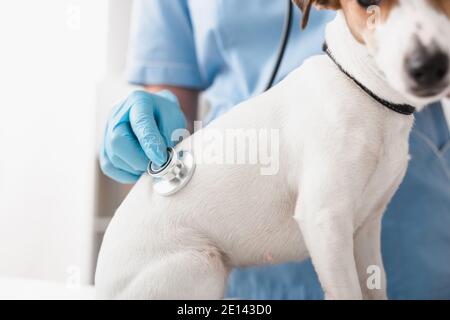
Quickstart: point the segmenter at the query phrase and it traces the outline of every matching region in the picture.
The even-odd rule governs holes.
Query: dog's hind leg
[[[224,262],[222,256],[215,248],[199,249],[183,249],[177,252],[165,253],[165,256],[157,258],[149,265],[144,268],[126,287],[119,295],[118,299],[150,299],[148,300],[185,299],[201,300],[204,299],[222,299],[226,288],[226,283],[229,273],[229,269]]]

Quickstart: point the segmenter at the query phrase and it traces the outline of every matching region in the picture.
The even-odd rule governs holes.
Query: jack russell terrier
[[[271,90],[242,104],[179,144],[175,150],[190,150],[199,164],[202,157],[195,147],[202,144],[200,135],[214,130],[225,134],[228,129],[276,129],[279,133],[279,169],[276,175],[262,175],[257,165],[198,164],[191,181],[184,189],[170,198],[154,194],[151,177],[145,175],[140,179],[116,213],[105,235],[96,270],[96,290],[99,298],[136,299],[219,299],[223,297],[229,272],[233,267],[281,263],[311,258],[327,299],[386,299],[386,284],[380,248],[380,233],[382,215],[405,175],[409,158],[408,137],[414,121],[413,112],[432,102],[446,97],[450,92],[450,0],[293,0],[304,11],[302,26],[306,26],[311,6],[339,11],[335,20],[326,27],[326,55],[312,57]],[[368,269],[377,265],[381,275],[381,285],[374,289],[367,286]],[[371,9],[378,10],[378,21],[371,23]]]

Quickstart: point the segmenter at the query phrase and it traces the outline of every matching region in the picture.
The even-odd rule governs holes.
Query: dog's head
[[[353,37],[360,43],[365,45],[392,87],[417,104],[424,105],[442,98],[450,94],[450,0],[293,0],[303,11],[302,28],[306,27],[312,6],[325,9],[342,10]]]

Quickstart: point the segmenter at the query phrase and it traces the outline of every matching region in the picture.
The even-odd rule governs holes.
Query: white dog
[[[177,150],[187,149],[193,152],[199,164],[191,182],[181,191],[171,197],[163,197],[153,193],[151,177],[143,176],[118,210],[105,235],[96,273],[96,288],[100,298],[185,299],[219,299],[223,297],[229,270],[234,267],[280,263],[305,259],[310,255],[327,299],[385,299],[386,292],[380,247],[380,225],[383,212],[403,179],[409,160],[408,139],[414,119],[412,112],[449,94],[450,88],[449,56],[450,52],[450,0],[295,0],[304,12],[304,26],[312,5],[322,8],[339,10],[337,18],[327,26],[326,37],[329,55],[313,56],[277,86],[266,93],[242,104],[177,146]],[[240,165],[201,164],[200,135],[212,131],[225,133],[231,129],[279,130],[279,172],[273,175],[262,175],[258,164]],[[381,287],[370,290],[366,284],[369,266],[379,266],[382,276]],[[213,139],[208,146],[219,142]]]

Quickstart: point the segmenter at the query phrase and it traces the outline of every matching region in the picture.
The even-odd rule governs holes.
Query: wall
[[[93,243],[95,216],[98,210],[99,178],[96,156],[98,133],[106,113],[115,97],[127,90],[119,75],[122,68],[123,53],[108,54],[116,49],[122,53],[125,47],[126,31],[118,29],[111,34],[110,25],[117,25],[110,20],[115,13],[118,24],[127,27],[127,11],[131,2],[127,0],[39,0],[15,0],[0,2],[0,177],[0,276],[11,276],[60,281],[71,281],[78,279],[83,283],[91,282],[96,249]],[[114,86],[121,87],[113,94],[107,94]],[[116,33],[120,41],[112,46]],[[121,11],[126,16],[123,20],[117,14]],[[107,181],[102,181],[105,186],[112,185]]]

